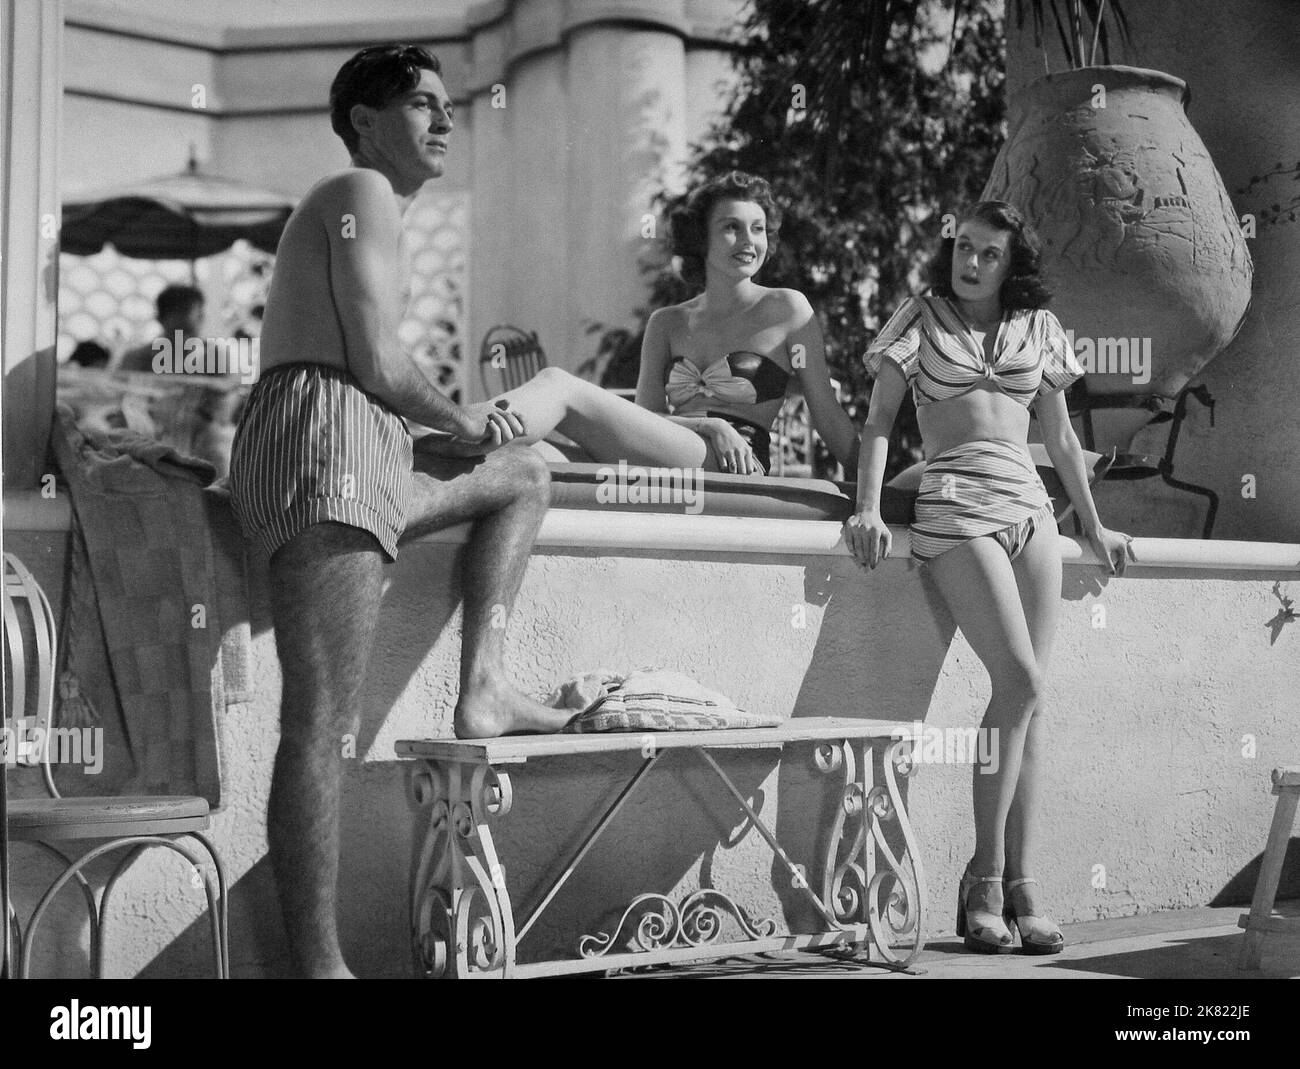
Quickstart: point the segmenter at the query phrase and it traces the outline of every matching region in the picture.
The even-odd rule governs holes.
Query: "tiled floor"
[[[619,974],[668,978],[716,976],[890,979],[935,978],[1101,978],[1196,979],[1279,978],[1300,977],[1300,937],[1267,935],[1261,970],[1253,974],[1237,968],[1237,956],[1243,936],[1236,920],[1246,909],[1235,907],[1200,908],[1063,926],[1068,946],[1058,956],[1034,957],[1014,954],[993,956],[968,953],[952,934],[931,940],[905,977],[876,965],[811,953],[789,953],[730,959],[720,962]],[[1300,914],[1300,902],[1280,903],[1278,913],[1290,916]]]

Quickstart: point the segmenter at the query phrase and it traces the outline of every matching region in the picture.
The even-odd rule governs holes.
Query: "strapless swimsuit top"
[[[1070,339],[1055,316],[1047,309],[1021,309],[1005,313],[997,331],[992,361],[986,359],[982,347],[954,305],[944,297],[914,297],[904,301],[866,351],[866,369],[876,376],[886,358],[898,367],[911,387],[917,408],[964,394],[984,380],[1027,408],[1039,397],[1065,388],[1085,373],[1073,351]]]
[[[756,404],[780,398],[785,395],[790,376],[781,366],[756,353],[748,351],[733,351],[702,370],[686,357],[673,357],[665,385],[667,400],[676,409],[701,395],[718,402],[737,404]]]

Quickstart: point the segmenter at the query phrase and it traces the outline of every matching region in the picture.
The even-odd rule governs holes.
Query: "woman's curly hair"
[[[722,200],[740,200],[757,204],[765,213],[768,242],[767,259],[771,257],[776,248],[781,219],[781,214],[774,200],[769,183],[765,179],[739,171],[732,171],[707,182],[692,192],[683,205],[672,211],[669,218],[670,252],[681,259],[681,275],[687,283],[701,289],[705,282],[705,266],[709,237],[708,229],[713,207]]]
[[[1011,234],[1009,245],[1011,260],[1009,271],[1001,286],[1000,300],[1005,310],[1045,308],[1053,295],[1041,276],[1041,242],[1021,212],[1011,204],[1003,201],[990,200],[977,203],[958,215],[957,225],[970,221],[977,221]],[[938,296],[955,299],[951,284],[953,260],[956,236],[944,238],[930,268],[931,292]]]

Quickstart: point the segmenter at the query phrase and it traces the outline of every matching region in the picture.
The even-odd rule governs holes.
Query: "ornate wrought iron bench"
[[[423,762],[413,781],[416,801],[428,810],[428,825],[412,879],[411,914],[416,968],[427,977],[521,977],[597,971],[801,948],[851,947],[892,968],[907,968],[922,949],[926,892],[924,876],[901,785],[912,772],[910,726],[872,719],[795,718],[776,728],[535,736],[477,740],[406,740],[396,743],[398,756]],[[517,949],[593,846],[648,775],[673,750],[699,759],[716,774],[775,855],[775,871],[810,902],[822,928],[818,932],[780,934],[773,920],[754,920],[724,891],[705,887],[676,902],[661,894],[642,894],[623,909],[614,931],[575,937],[572,956],[520,963]],[[517,911],[493,838],[493,824],[509,815],[514,804],[510,768],[558,756],[639,753],[639,766],[527,910]],[[826,828],[819,878],[794,861],[715,757],[717,750],[785,750],[807,743],[817,770],[832,777],[840,799]],[[723,941],[723,929],[738,929],[742,938]],[[875,783],[878,760],[883,782]]]

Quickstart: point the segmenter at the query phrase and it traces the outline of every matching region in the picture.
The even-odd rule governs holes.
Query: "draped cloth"
[[[1051,509],[1051,500],[1026,447],[999,440],[978,440],[960,444],[935,456],[927,465],[922,476],[915,505],[915,519],[911,528],[912,558],[922,564],[965,541],[1020,523],[1046,506]]]
[[[72,652],[86,648],[88,629],[101,628],[114,689],[135,771],[124,792],[150,794],[192,794],[204,796],[214,808],[222,802],[217,714],[248,700],[248,601],[243,548],[224,500],[204,488],[213,480],[213,466],[128,430],[87,435],[61,409],[56,415],[52,448],[70,493],[97,610],[71,613],[80,633],[60,636]],[[75,576],[71,597],[86,600],[86,592]],[[77,663],[69,663],[64,679],[75,678]],[[101,708],[112,702],[87,694]]]

